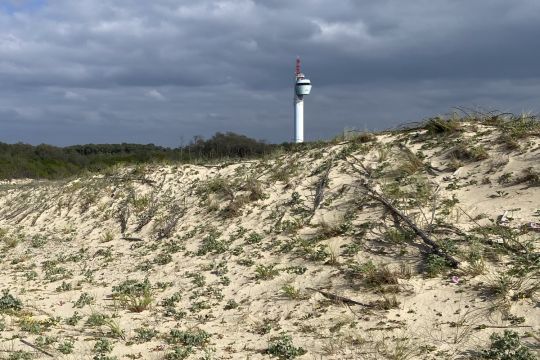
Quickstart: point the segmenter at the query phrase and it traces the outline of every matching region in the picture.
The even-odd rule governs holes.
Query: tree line
[[[291,144],[269,144],[233,132],[217,133],[207,140],[197,135],[188,145],[175,148],[162,147],[151,144],[91,144],[59,147],[43,144],[35,146],[21,143],[13,144],[0,143],[0,179],[32,178],[37,179],[57,179],[79,174],[86,171],[98,172],[119,164],[139,164],[155,162],[165,162],[196,163],[231,158],[251,158],[258,157],[271,153],[279,148],[291,148]]]

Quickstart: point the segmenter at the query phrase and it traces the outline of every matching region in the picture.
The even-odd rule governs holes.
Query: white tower
[[[310,80],[306,78],[302,72],[301,74],[301,65],[300,58],[297,58],[296,62],[295,83],[294,107],[295,129],[295,134],[294,141],[297,143],[302,143],[304,140],[304,95],[309,95],[311,91],[312,86]]]

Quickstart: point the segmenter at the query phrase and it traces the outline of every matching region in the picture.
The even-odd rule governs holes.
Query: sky
[[[305,101],[305,140],[329,139],[347,129],[380,130],[442,114],[461,108],[537,113],[540,107],[540,43],[540,1],[532,0],[239,0],[0,0],[0,142],[45,143],[62,146],[87,143],[149,143],[174,147],[187,144],[196,134],[208,138],[216,132],[231,131],[271,142],[291,141],[293,137],[293,87],[295,58],[300,55],[304,72],[313,82],[313,91]]]

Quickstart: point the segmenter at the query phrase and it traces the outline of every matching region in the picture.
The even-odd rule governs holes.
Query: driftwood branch
[[[534,326],[528,325],[480,325],[475,328],[477,329],[496,328],[504,329],[509,328],[531,328]]]
[[[123,237],[120,239],[133,242],[143,242],[144,240],[142,238],[130,237]]]
[[[55,356],[51,354],[42,349],[35,345],[23,339],[20,339],[21,342],[26,345],[46,355],[50,357],[54,357]]]
[[[362,303],[354,300],[324,291],[308,287],[308,288],[305,289],[309,290],[314,291],[319,293],[325,297],[335,302],[338,302],[350,305],[358,305],[366,307],[371,307],[371,305]]]
[[[317,183],[315,192],[314,203],[312,213],[312,218],[324,199],[325,193],[325,189],[329,182],[329,175],[333,165],[333,158],[328,161],[325,171],[322,176]]]
[[[159,240],[169,237],[175,228],[179,220],[185,215],[186,211],[185,202],[184,198],[184,206],[177,204],[173,204],[170,209],[169,214],[166,218],[162,226],[157,229],[157,234],[156,239]]]
[[[407,216],[397,208],[387,199],[375,190],[365,181],[361,181],[361,185],[366,191],[367,195],[383,204],[388,209],[407,224],[415,233],[418,236],[422,239],[424,243],[430,247],[435,254],[444,258],[453,268],[457,268],[459,265],[459,261],[447,253],[421,229]],[[348,163],[350,164],[354,171],[365,177],[370,178],[370,175],[364,167],[364,171],[360,170],[355,164],[347,160]],[[360,165],[363,167],[362,161],[359,161]],[[359,160],[355,158],[355,160]]]
[[[452,267],[457,268],[459,265],[459,261],[447,253],[421,229],[407,216],[403,212],[397,208],[387,199],[372,188],[366,182],[362,182],[362,187],[366,190],[368,195],[374,199],[380,202],[396,215],[412,229],[415,233],[418,236],[422,239],[424,243],[428,245],[436,255],[444,258]]]

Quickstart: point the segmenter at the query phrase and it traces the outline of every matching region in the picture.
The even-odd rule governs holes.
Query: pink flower
[[[452,283],[457,284],[458,284],[460,280],[458,276],[452,276],[451,281]]]

